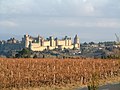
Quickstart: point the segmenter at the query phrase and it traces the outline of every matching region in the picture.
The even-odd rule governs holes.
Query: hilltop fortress
[[[67,37],[66,35],[63,39],[61,39],[55,38],[51,36],[49,38],[45,39],[42,37],[41,38],[38,34],[38,37],[33,37],[29,35],[24,35],[24,38],[22,38],[22,42],[24,43],[25,48],[29,48],[33,51],[42,51],[46,49],[50,50],[54,49],[58,49],[56,48],[64,50],[62,49],[74,49],[72,48],[80,49],[80,41],[78,36],[76,35],[74,39],[74,41],[72,44],[72,39]]]
[[[28,48],[33,51],[42,51],[46,49],[48,50],[57,49],[63,49],[61,50],[66,49],[74,49],[72,48],[80,49],[80,41],[78,36],[76,35],[74,38],[74,39],[73,43],[71,37],[68,37],[66,36],[62,39],[55,38],[51,36],[50,37],[45,39],[42,37],[38,35],[37,37],[33,37],[29,35],[26,34],[22,39],[22,41],[17,40],[14,38],[10,38],[9,40],[5,41],[4,40],[0,41],[0,51],[7,50],[22,50],[24,48]]]

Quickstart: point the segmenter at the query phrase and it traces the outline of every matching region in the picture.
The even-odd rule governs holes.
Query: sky
[[[3,39],[7,39],[11,37],[15,37],[19,39],[21,39],[25,33],[34,36],[38,36],[38,34],[46,38],[50,36],[58,37],[60,38],[65,36],[69,36],[73,38],[77,33],[80,38],[81,42],[88,42],[93,41],[97,42],[104,41],[114,41],[116,40],[115,33],[120,37],[120,0],[0,0],[0,40]]]

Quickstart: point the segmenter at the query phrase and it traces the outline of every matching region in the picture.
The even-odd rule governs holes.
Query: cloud
[[[116,0],[115,1],[111,0],[0,0],[0,13],[5,14],[33,14],[46,15],[50,16],[50,15],[67,16],[81,16],[85,15],[88,16],[94,14],[94,15],[98,15],[99,9],[101,13],[103,13],[102,10],[105,11],[102,9],[106,9],[105,10],[109,7],[106,7],[107,4],[110,8],[109,4],[110,5],[112,3],[115,3],[114,5],[117,9],[119,5],[120,4],[115,4],[117,3],[120,1]],[[109,12],[108,10],[107,12]]]
[[[99,35],[101,39],[101,36],[105,36],[104,37],[103,41],[106,37],[113,38],[110,36],[114,34],[112,33],[119,33],[120,29],[120,0],[0,0],[0,27],[1,29],[0,33],[7,33],[22,34],[27,33],[36,34],[40,33],[40,34],[48,36],[57,33],[58,36],[61,35],[71,34],[72,35],[77,33],[82,35],[79,36],[82,37],[89,38],[89,40],[94,38],[96,39]],[[9,30],[11,32],[5,32]],[[86,35],[87,33],[92,35]],[[103,32],[102,33],[102,34],[99,33]],[[91,37],[94,36],[96,37]]]
[[[43,28],[47,26],[47,28],[97,28],[95,29],[102,28],[106,28],[104,29],[109,28],[115,29],[120,28],[120,19],[116,18],[94,18],[96,17],[91,18],[87,17],[88,18],[79,18],[63,17],[58,17],[60,18],[56,17],[50,17],[50,18],[43,17],[41,18],[32,19],[32,18],[28,20],[25,21],[28,21],[23,23],[26,23],[25,26],[26,26],[27,23],[29,25],[29,24],[34,25],[31,27],[39,27],[39,28],[43,27]]]
[[[32,1],[34,0],[0,0],[0,13],[3,14],[18,14],[22,12],[22,13],[26,13],[30,12],[31,7],[34,2]]]
[[[84,3],[88,2],[86,1],[88,0],[83,0]]]
[[[19,25],[12,21],[0,21],[0,26],[3,27],[7,27],[5,28],[10,27],[17,27]]]
[[[63,18],[54,20],[52,18],[51,22],[50,19],[48,23],[48,21],[46,21],[48,25],[49,27],[49,25],[55,27],[53,26],[62,27],[77,28],[111,28],[115,29],[120,28],[120,20],[115,18],[98,18],[86,19],[88,18],[84,19],[73,19],[75,18],[71,19],[66,19],[64,18],[62,19]]]
[[[78,27],[91,28],[120,28],[120,22],[108,22],[104,21],[104,22],[99,21],[97,22],[81,22],[75,23],[77,22],[69,23],[68,26],[72,27],[76,28],[74,27]]]
[[[81,12],[84,12],[86,15],[93,14],[95,10],[95,7],[90,3],[85,3],[83,7],[82,8],[83,11]]]

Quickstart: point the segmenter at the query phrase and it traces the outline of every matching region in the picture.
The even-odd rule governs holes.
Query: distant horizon
[[[22,34],[21,35],[15,35],[15,34],[13,35],[13,34],[8,34],[8,35],[7,34],[2,34],[2,35],[0,35],[0,40],[5,40],[5,41],[11,38],[14,38],[21,41],[25,34],[22,35]],[[86,42],[89,43],[89,42],[95,42],[95,43],[99,43],[99,42],[108,42],[111,41],[113,42],[116,41],[116,38],[115,35],[114,35],[115,40],[114,39],[113,40],[99,40],[98,41],[96,40],[96,41],[93,40],[86,40],[81,38],[80,36],[78,36],[80,38],[80,43],[84,43]],[[63,35],[63,36],[62,35],[61,36],[49,35],[48,36],[40,35],[40,34],[36,34],[36,35],[29,34],[27,33],[29,35],[34,37],[37,37],[38,35],[40,35],[41,37],[44,37],[45,39],[48,38],[48,37],[53,36],[55,39],[56,37],[58,38],[61,39],[61,38],[64,38],[65,36],[71,37],[73,41],[74,38],[76,34],[74,36],[70,36],[70,35]],[[77,34],[77,35],[79,35]],[[7,36],[6,35],[7,35]]]

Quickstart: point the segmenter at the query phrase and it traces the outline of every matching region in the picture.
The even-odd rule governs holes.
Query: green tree
[[[29,49],[25,48],[22,49],[22,50],[17,53],[19,54],[16,54],[16,57],[19,58],[30,58],[31,52]]]

